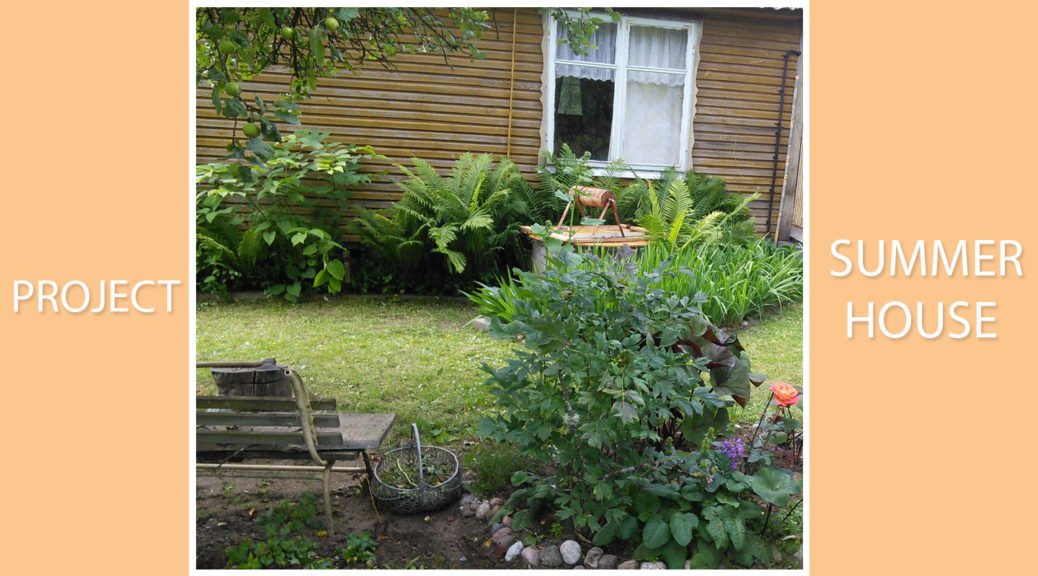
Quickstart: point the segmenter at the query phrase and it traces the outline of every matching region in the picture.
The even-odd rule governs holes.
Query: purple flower
[[[729,439],[715,444],[715,449],[726,456],[729,459],[732,469],[736,469],[740,460],[745,457],[745,449],[743,441],[740,437],[733,440]]]

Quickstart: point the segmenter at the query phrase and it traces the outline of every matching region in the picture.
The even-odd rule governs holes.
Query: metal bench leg
[[[362,450],[361,453],[364,461],[367,474],[366,482],[367,484],[367,489],[372,507],[375,512],[378,523],[381,523],[381,516],[378,510],[377,505],[374,499],[373,488],[372,482],[374,477],[373,470],[369,455],[366,450]]]
[[[326,519],[326,525],[329,536],[334,536],[334,529],[329,485],[331,472],[334,461],[329,460],[326,464],[322,472],[323,493]]]

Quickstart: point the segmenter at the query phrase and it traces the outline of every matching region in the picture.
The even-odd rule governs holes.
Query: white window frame
[[[693,168],[690,151],[693,107],[693,93],[699,40],[701,36],[702,20],[679,21],[630,16],[623,16],[617,24],[616,52],[613,64],[563,60],[556,59],[559,37],[557,20],[549,15],[546,19],[548,42],[546,53],[545,140],[542,144],[543,149],[554,155],[556,63],[613,69],[616,73],[614,80],[614,101],[610,140],[609,161],[593,160],[589,163],[595,175],[604,175],[610,162],[621,158],[627,89],[627,70],[674,74],[674,70],[628,65],[629,36],[631,26],[640,26],[686,30],[688,35],[680,137],[680,149],[679,164],[675,166],[658,164],[628,163],[631,169],[617,173],[621,177],[659,177],[668,167],[683,171]],[[608,14],[592,13],[607,22],[612,22]]]

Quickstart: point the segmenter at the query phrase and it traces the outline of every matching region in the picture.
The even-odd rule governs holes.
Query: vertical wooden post
[[[800,189],[799,178],[802,173],[800,167],[802,152],[803,122],[803,57],[798,58],[790,132],[786,157],[786,161],[777,228],[776,241],[780,241],[789,239],[792,226],[795,197]]]

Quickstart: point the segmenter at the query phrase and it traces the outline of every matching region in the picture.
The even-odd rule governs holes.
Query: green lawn
[[[392,442],[404,437],[407,422],[417,422],[428,440],[444,444],[472,437],[476,420],[493,408],[493,399],[483,386],[484,375],[479,368],[484,362],[499,367],[506,359],[512,346],[464,325],[476,314],[467,303],[441,299],[390,299],[352,296],[293,305],[278,302],[200,303],[197,316],[197,351],[199,360],[253,360],[271,356],[299,370],[311,394],[336,398],[342,411],[395,412],[398,424]],[[739,333],[751,356],[754,370],[798,385],[802,383],[802,308],[790,307]],[[750,405],[737,416],[740,421],[756,421],[768,393],[757,390]],[[213,393],[214,385],[206,370],[197,372],[200,392]]]
[[[801,305],[785,307],[772,313],[762,322],[749,327],[739,332],[740,340],[750,355],[753,371],[768,374],[768,380],[759,388],[754,391],[750,402],[745,409],[737,409],[736,419],[741,422],[756,422],[770,394],[768,388],[773,381],[782,380],[799,387],[803,385],[803,310]]]

